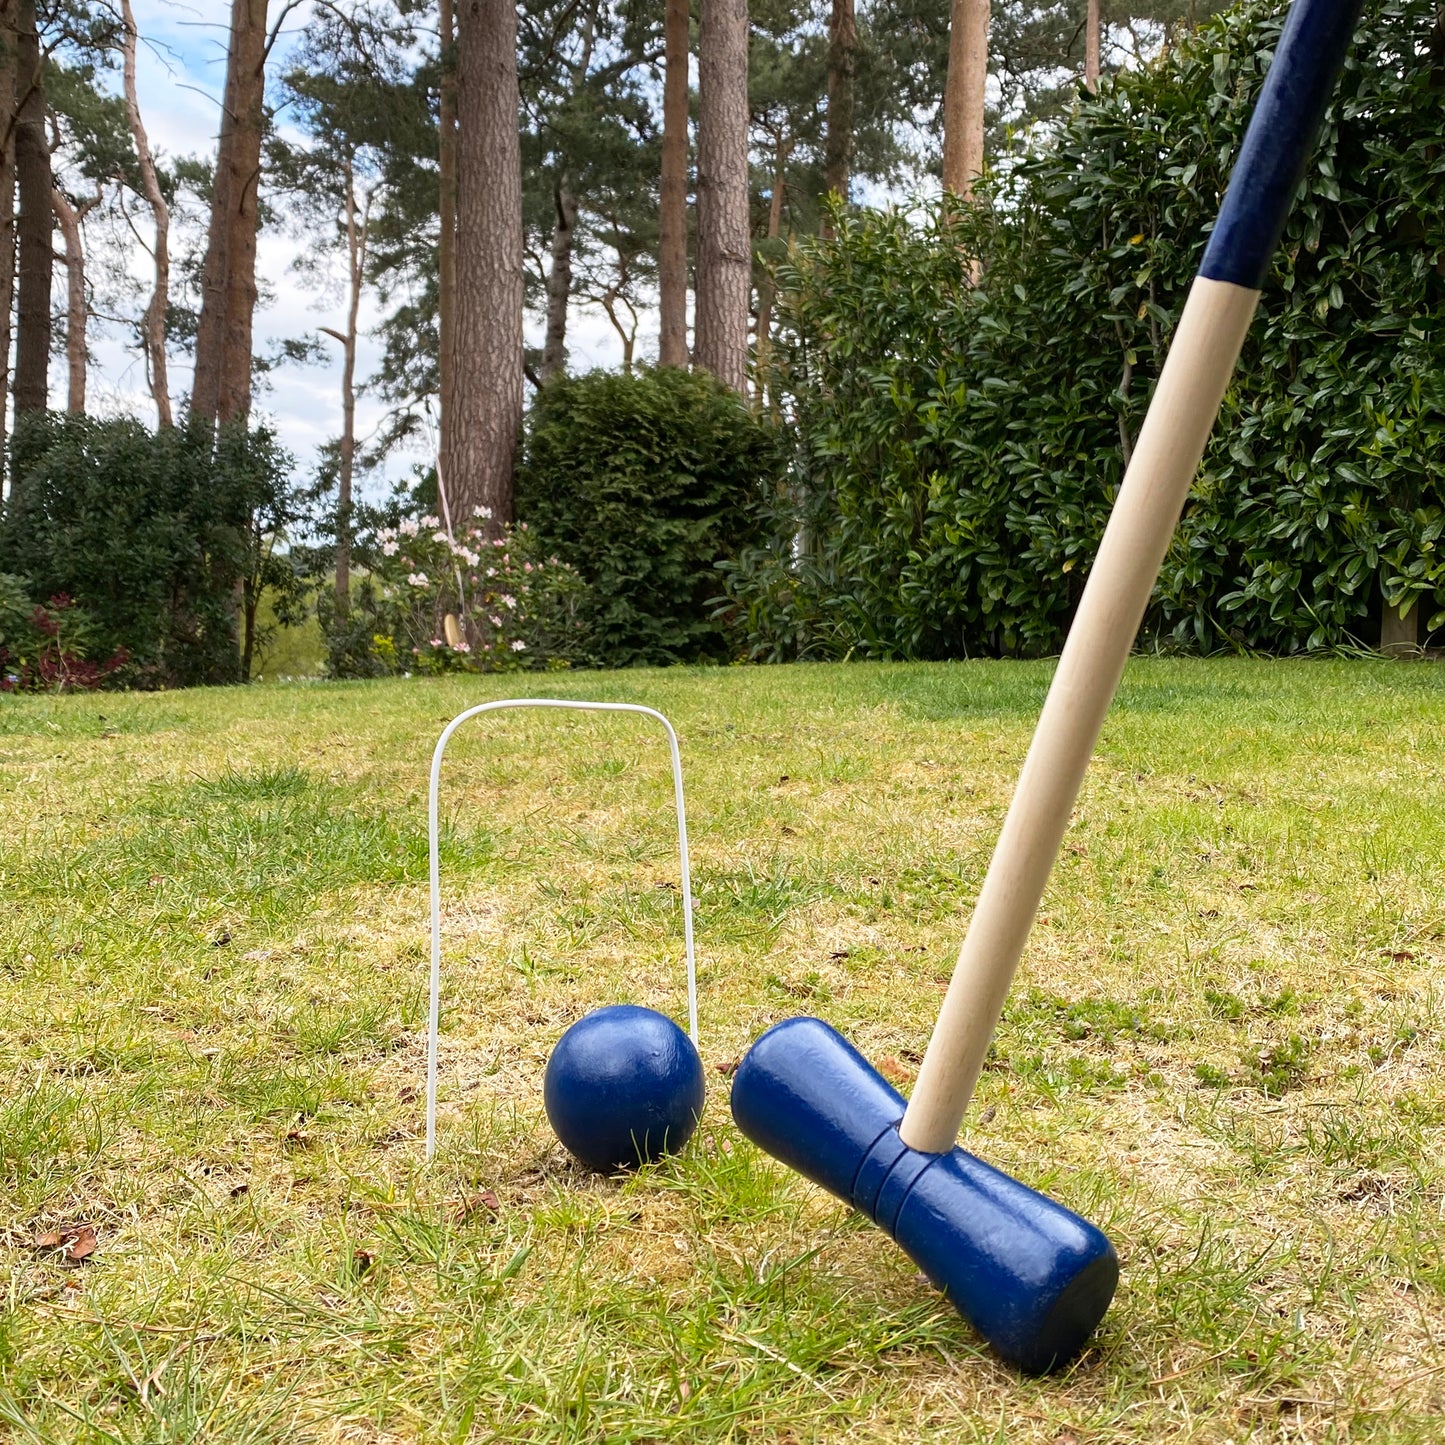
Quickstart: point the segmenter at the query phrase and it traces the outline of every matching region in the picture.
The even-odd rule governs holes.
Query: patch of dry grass
[[[860,666],[548,677],[550,693],[646,702],[672,716],[682,739],[693,843],[707,1117],[685,1156],[621,1182],[583,1176],[552,1141],[540,1108],[540,1070],[559,1032],[589,1007],[623,998],[682,1014],[681,924],[665,750],[636,718],[510,713],[483,719],[454,742],[446,779],[447,952],[439,1161],[423,1168],[426,762],[443,722],[467,704],[519,690],[504,679],[0,701],[0,1227],[7,1282],[0,1310],[0,1437],[43,1441],[1006,1440],[1011,1442],[1437,1440],[1445,1396],[1442,984],[1445,955],[1445,674],[1427,666],[1138,661],[1130,667],[969,1121],[969,1147],[1103,1223],[1121,1249],[1124,1282],[1093,1349],[1063,1378],[1023,1381],[993,1361],[885,1238],[757,1153],[730,1125],[724,1071],[763,1027],[793,1012],[827,1016],[906,1089],[923,1047],[1047,680],[1044,665]],[[91,1222],[100,1248],[79,1266],[32,1246],[46,1230]]]

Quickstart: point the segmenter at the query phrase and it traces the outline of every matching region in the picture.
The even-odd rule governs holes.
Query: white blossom
[[[399,549],[399,544],[395,541],[391,540],[383,541],[382,548],[383,554],[389,556],[395,555]]]
[[[514,639],[510,645],[511,649],[515,652],[520,652],[526,650],[526,644],[520,639]]]
[[[425,574],[420,572],[414,572],[409,574],[407,580],[410,585],[420,588],[424,588],[429,586],[429,580]]]

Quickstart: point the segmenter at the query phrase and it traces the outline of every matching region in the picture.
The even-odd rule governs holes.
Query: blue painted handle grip
[[[1313,146],[1357,21],[1362,0],[1294,0],[1248,128],[1199,272],[1200,276],[1257,290],[1261,287]]]

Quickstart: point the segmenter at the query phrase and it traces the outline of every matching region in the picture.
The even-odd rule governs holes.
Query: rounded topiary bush
[[[718,566],[759,537],[759,505],[776,483],[780,458],[773,428],[754,414],[740,397],[706,375],[661,367],[624,374],[597,372],[553,379],[538,393],[529,415],[517,485],[517,518],[537,534],[539,545],[579,571],[589,585],[589,664],[610,667],[727,660],[735,649],[713,600],[721,590]]]

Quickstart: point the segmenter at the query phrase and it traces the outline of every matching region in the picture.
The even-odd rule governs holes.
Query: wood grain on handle
[[[1198,466],[1259,297],[1259,292],[1349,47],[1362,0],[1295,0],[1283,26],[1220,209],[1062,654],[899,1133],[907,1146],[940,1153],[953,1147],[1103,722]]]
[[[1200,277],[1193,285],[1061,657],[900,1130],[904,1143],[921,1151],[942,1152],[953,1147],[1097,739],[1194,477],[1258,300],[1258,291]]]

